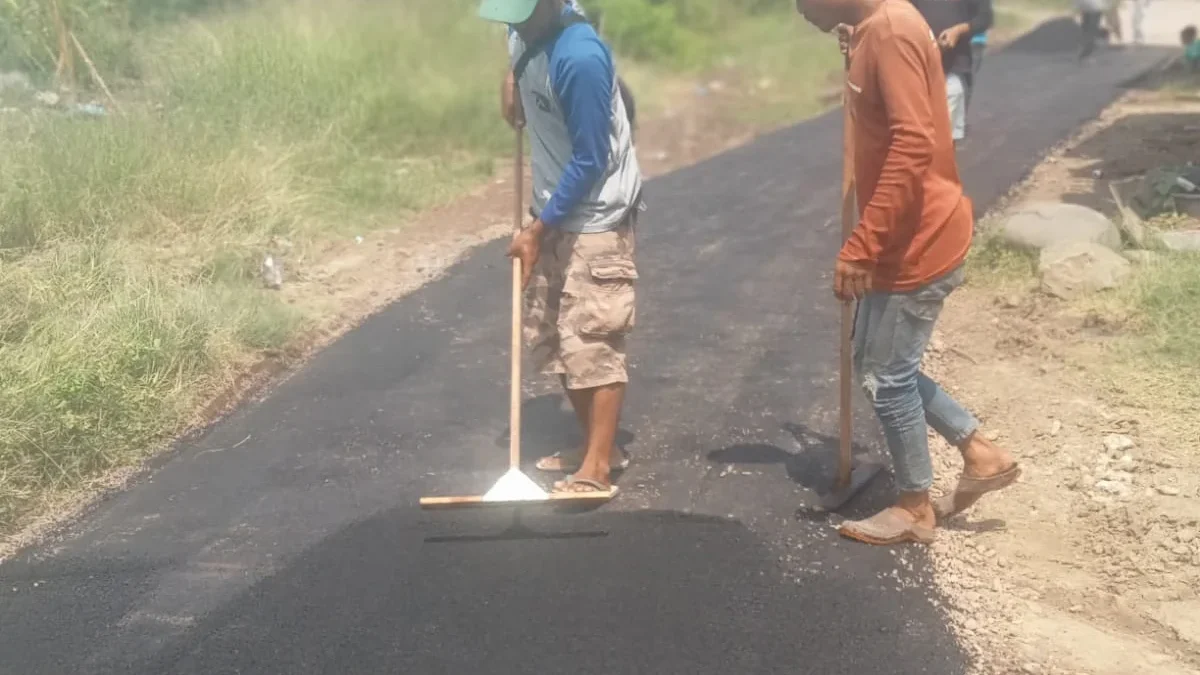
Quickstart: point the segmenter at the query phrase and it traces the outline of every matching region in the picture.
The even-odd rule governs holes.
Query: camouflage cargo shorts
[[[581,234],[549,231],[544,235],[540,257],[526,292],[525,337],[530,346],[533,364],[541,373],[562,376],[568,389],[588,389],[628,381],[624,340],[635,324],[635,283],[638,277],[635,261],[635,214],[615,230],[603,233]]]

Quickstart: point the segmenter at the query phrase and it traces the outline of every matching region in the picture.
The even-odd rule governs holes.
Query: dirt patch
[[[1200,100],[1164,98],[1160,92],[1134,90],[1119,104],[1111,107],[1035,170],[1022,193],[1022,198],[1056,200],[1079,204],[1115,217],[1117,209],[1108,189],[1108,182],[1145,174],[1152,169],[1168,166],[1181,166],[1200,158]]]
[[[1026,470],[1022,482],[948,524],[934,548],[938,583],[950,599],[955,628],[976,656],[978,673],[1056,673],[1111,675],[1196,673],[1200,666],[1200,456],[1196,452],[1200,434],[1192,402],[1158,374],[1111,367],[1119,357],[1111,345],[1123,329],[1121,323],[1040,295],[1032,278],[990,285],[968,284],[950,300],[928,357],[927,369],[981,416],[986,432],[1018,455]],[[1015,200],[1042,199],[1075,201],[1114,214],[1105,181],[1200,156],[1199,106],[1151,91],[1134,91],[1047,159],[1013,195]],[[956,453],[938,438],[933,443],[941,489],[949,489],[961,466]]]

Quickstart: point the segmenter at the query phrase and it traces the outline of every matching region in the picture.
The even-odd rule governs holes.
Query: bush
[[[616,50],[631,58],[649,61],[666,61],[677,64],[689,64],[694,58],[696,37],[679,19],[675,5],[667,3],[653,3],[648,0],[598,0],[594,4],[605,38],[610,41]]]

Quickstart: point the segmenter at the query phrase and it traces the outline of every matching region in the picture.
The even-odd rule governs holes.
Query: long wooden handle
[[[838,471],[836,480],[838,489],[850,486],[852,469],[852,385],[853,379],[852,349],[851,342],[854,317],[853,302],[847,301],[842,303],[841,314],[840,358],[840,404],[839,409],[840,437]],[[844,85],[843,110],[843,164],[841,217],[843,242],[849,238],[857,220],[857,212],[854,171],[854,149],[848,85]],[[845,55],[844,71],[848,78],[849,56]]]
[[[510,468],[520,468],[521,401],[522,297],[522,264],[520,258],[513,256],[512,263],[511,369],[510,396]],[[519,124],[515,134],[514,165],[514,233],[520,232],[523,219],[523,140],[521,128]]]

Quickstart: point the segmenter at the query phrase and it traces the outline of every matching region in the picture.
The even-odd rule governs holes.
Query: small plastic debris
[[[103,117],[107,115],[107,111],[102,105],[94,103],[90,103],[88,104],[78,104],[74,106],[72,110],[76,113],[94,117]]]
[[[262,263],[261,272],[264,284],[268,288],[275,290],[281,289],[282,283],[282,264],[273,256],[268,254]]]

